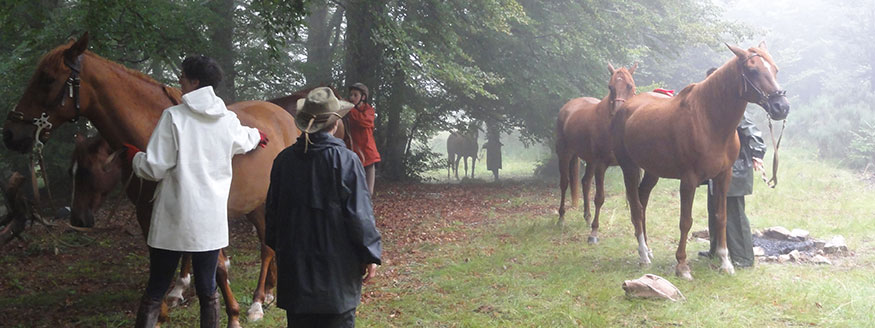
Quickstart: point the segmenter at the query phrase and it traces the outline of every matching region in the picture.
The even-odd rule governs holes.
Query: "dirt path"
[[[115,219],[105,219],[106,211],[97,217],[97,228],[94,232],[80,233],[60,228],[30,227],[24,232],[28,242],[13,241],[0,254],[0,326],[59,327],[104,326],[106,321],[133,320],[134,310],[147,276],[147,252],[137,224],[128,217],[133,208],[124,203]],[[426,244],[437,245],[463,240],[473,228],[486,224],[503,214],[529,211],[542,213],[555,204],[522,204],[508,205],[508,199],[534,192],[546,192],[551,189],[544,183],[506,182],[501,184],[483,183],[443,184],[380,184],[374,202],[378,227],[383,235],[385,261],[379,272],[381,281],[390,282],[405,274],[399,270],[407,262],[420,260],[419,248]],[[250,225],[241,219],[231,221],[231,254],[255,254],[258,248]],[[364,299],[392,296],[370,288]],[[257,264],[249,262],[234,265],[253,266]],[[236,296],[247,297],[250,290]],[[237,279],[258,279],[254,277],[237,277]],[[232,266],[231,273],[238,271]]]

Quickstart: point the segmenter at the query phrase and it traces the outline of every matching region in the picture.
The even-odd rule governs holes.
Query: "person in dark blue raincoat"
[[[329,88],[316,88],[298,102],[298,112],[295,122],[302,132],[296,143],[282,151],[274,161],[266,204],[266,243],[275,250],[278,270],[277,306],[286,310],[290,327],[354,327],[356,308],[360,301],[362,284],[375,275],[377,265],[381,264],[381,236],[376,228],[370,196],[363,167],[358,156],[346,147],[343,141],[331,135],[337,121],[353,107],[351,103],[336,99]]]

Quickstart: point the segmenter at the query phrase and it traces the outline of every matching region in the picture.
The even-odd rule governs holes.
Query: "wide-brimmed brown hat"
[[[337,99],[331,89],[327,87],[319,87],[310,91],[305,98],[299,99],[297,103],[297,113],[295,119],[296,126],[304,133],[314,133],[320,131],[325,127],[346,115],[354,105],[346,101]]]

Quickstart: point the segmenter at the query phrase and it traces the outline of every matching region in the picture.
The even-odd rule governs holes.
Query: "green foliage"
[[[859,168],[868,166],[875,163],[875,126],[869,122],[863,121],[859,129],[852,132],[853,138],[849,146],[850,153],[849,157],[850,166]]]

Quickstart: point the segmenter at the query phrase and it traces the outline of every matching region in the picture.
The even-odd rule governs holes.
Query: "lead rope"
[[[776,142],[774,137],[772,124],[771,120],[768,120],[768,124],[773,145],[774,148],[773,161],[772,178],[766,181],[766,174],[763,170],[762,175],[763,179],[767,184],[770,188],[775,188],[778,182],[777,178],[778,162],[779,164],[778,156],[778,152],[781,142],[783,135],[784,130],[786,123],[786,119],[782,121],[782,128],[779,137]]]

